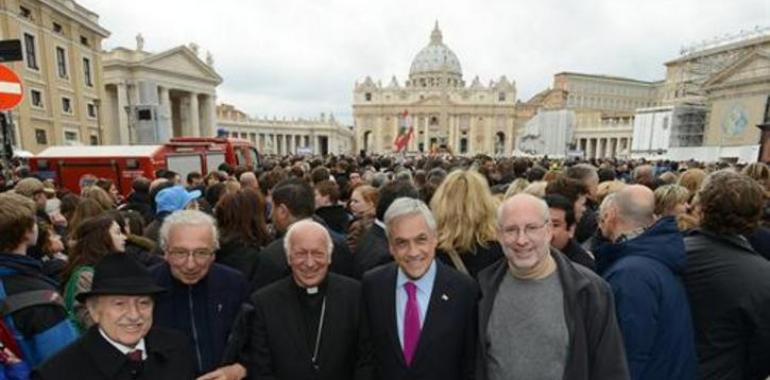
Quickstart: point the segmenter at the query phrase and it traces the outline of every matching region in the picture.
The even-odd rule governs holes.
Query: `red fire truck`
[[[248,140],[229,138],[178,137],[163,145],[114,145],[92,146],[57,146],[48,148],[30,160],[30,169],[44,179],[51,178],[59,185],[79,194],[82,182],[95,177],[111,179],[124,196],[130,192],[133,179],[138,176],[154,179],[156,170],[163,169],[174,171],[184,179],[188,173],[196,171],[204,175],[216,169],[222,163],[227,163],[233,166],[244,166],[252,170],[260,166],[260,159],[257,151]]]

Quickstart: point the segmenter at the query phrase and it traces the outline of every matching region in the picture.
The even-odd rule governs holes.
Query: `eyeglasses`
[[[515,240],[519,238],[522,231],[527,238],[531,240],[536,238],[538,233],[551,221],[547,220],[542,224],[538,225],[532,224],[527,225],[522,229],[516,226],[511,226],[503,228],[503,233],[506,237],[511,238]]]
[[[179,262],[185,261],[191,256],[196,262],[204,262],[213,256],[214,252],[208,249],[199,249],[190,251],[182,249],[172,249],[167,252],[168,257],[170,261]]]

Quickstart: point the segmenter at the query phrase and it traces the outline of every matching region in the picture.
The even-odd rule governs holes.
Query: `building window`
[[[62,99],[62,112],[68,114],[72,114],[72,102],[70,98],[64,97]]]
[[[86,86],[93,87],[92,73],[91,68],[91,62],[89,58],[84,57],[83,60],[83,71],[85,84]]]
[[[20,16],[24,18],[30,19],[31,17],[31,12],[28,8],[21,6],[20,7]]]
[[[37,62],[35,44],[35,36],[24,32],[24,41],[27,64],[27,67],[34,70],[40,70]]]
[[[67,71],[66,62],[67,60],[66,55],[66,51],[61,47],[56,47],[56,54],[58,73],[59,78],[67,79]]]
[[[505,92],[499,92],[498,97],[498,101],[502,102],[506,100],[506,96]]]
[[[96,107],[94,103],[88,103],[87,106],[87,113],[88,117],[92,118],[96,118],[97,116]]]
[[[64,137],[65,143],[71,143],[76,142],[78,141],[78,137],[77,132],[71,131],[64,131]]]
[[[42,129],[35,129],[35,136],[37,144],[42,145],[46,145],[48,144],[46,131]]]
[[[44,107],[42,98],[42,94],[41,91],[37,90],[31,90],[30,94],[31,102],[31,103],[33,107],[43,108]]]
[[[89,140],[90,145],[98,145],[99,143],[98,137],[95,135],[91,135],[90,138],[90,142]]]
[[[58,34],[63,34],[63,29],[61,25],[55,22],[53,24],[53,31]]]
[[[89,46],[89,41],[87,37],[81,35],[80,37],[80,41],[82,45],[87,46]]]
[[[370,93],[365,93],[365,101],[367,101],[367,102],[372,100],[372,94]]]

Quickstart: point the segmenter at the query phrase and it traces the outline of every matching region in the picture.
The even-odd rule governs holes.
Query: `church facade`
[[[412,62],[408,79],[402,84],[394,77],[386,87],[368,77],[355,84],[353,99],[353,112],[356,150],[371,153],[389,153],[395,151],[395,140],[402,126],[413,126],[413,134],[406,148],[407,152],[449,151],[456,154],[471,155],[481,153],[495,155],[509,155],[514,151],[517,125],[516,98],[516,84],[503,76],[485,85],[476,76],[468,86],[464,80],[460,62],[455,54],[443,41],[442,33],[436,23],[428,45],[418,52]]]

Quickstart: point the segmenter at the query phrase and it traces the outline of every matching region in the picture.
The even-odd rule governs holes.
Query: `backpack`
[[[69,319],[65,318],[47,329],[32,336],[25,336],[16,328],[13,318],[13,313],[29,307],[45,305],[52,305],[64,308],[64,304],[62,298],[54,288],[48,289],[30,290],[8,295],[5,288],[5,281],[12,277],[27,277],[13,269],[7,268],[0,268],[0,314],[5,325],[16,344],[19,348],[21,353],[19,357],[31,367],[35,367],[76,339],[79,335]]]

